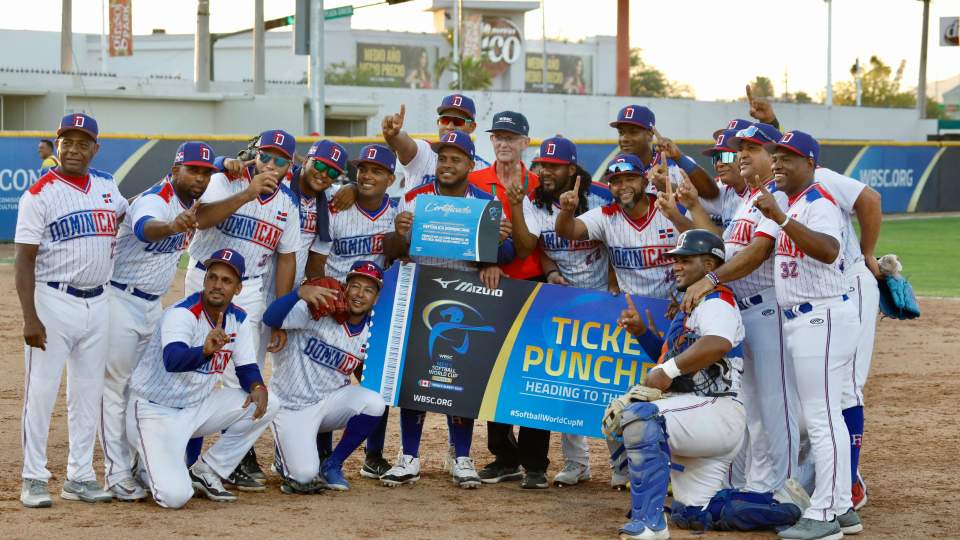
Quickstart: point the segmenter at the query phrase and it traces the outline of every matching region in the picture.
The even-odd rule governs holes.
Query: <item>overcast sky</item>
[[[735,99],[742,94],[744,84],[759,74],[771,78],[779,94],[787,83],[791,92],[802,90],[817,97],[826,83],[826,34],[827,9],[824,0],[631,0],[630,46],[643,48],[645,61],[663,70],[670,79],[691,85],[698,99]],[[863,63],[874,53],[893,66],[906,59],[905,87],[915,87],[917,81],[923,4],[916,0],[833,0],[833,80],[849,79],[849,69],[858,56]],[[546,0],[547,38],[576,40],[595,35],[614,35],[616,30],[616,0]],[[145,34],[162,27],[169,33],[194,33],[196,0],[133,0],[133,33]],[[415,0],[405,4],[358,9],[352,22],[354,28],[420,32],[432,32],[432,14],[424,11],[431,0]],[[960,74],[960,47],[939,47],[939,17],[960,15],[960,0],[932,0],[928,65],[928,84]],[[59,31],[61,0],[29,0],[22,9],[5,8],[0,28]],[[211,0],[211,31],[224,32],[251,26],[254,0]],[[101,32],[103,0],[73,0],[73,31],[97,33]],[[296,0],[265,0],[267,19],[292,14]],[[527,13],[525,35],[533,40],[541,37],[542,12],[538,9]],[[349,4],[369,4],[374,0],[326,0],[325,8]]]

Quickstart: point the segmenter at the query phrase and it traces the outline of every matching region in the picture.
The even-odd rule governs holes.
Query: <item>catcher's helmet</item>
[[[668,255],[677,256],[711,255],[723,262],[725,258],[724,242],[720,237],[704,229],[692,229],[682,233],[675,248],[667,252]]]

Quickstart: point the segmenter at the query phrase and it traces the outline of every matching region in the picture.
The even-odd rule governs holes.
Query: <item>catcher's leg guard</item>
[[[630,480],[631,504],[631,522],[621,527],[621,533],[628,535],[639,535],[645,527],[654,532],[665,530],[667,526],[663,513],[663,505],[669,482],[670,457],[664,420],[655,404],[647,402],[634,402],[624,409],[621,419],[623,430],[623,439],[626,450]]]
[[[702,531],[710,530],[714,528],[714,517],[708,508],[701,508],[697,506],[688,506],[674,500],[670,510],[671,520],[678,528]]]

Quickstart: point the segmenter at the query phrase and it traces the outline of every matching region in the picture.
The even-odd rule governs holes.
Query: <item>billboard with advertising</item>
[[[582,95],[593,93],[592,68],[593,57],[589,56],[554,54],[548,54],[546,58],[546,92]],[[543,92],[543,55],[531,52],[526,54],[525,87],[525,92]]]
[[[434,87],[433,74],[433,62],[430,52],[426,47],[361,43],[357,43],[357,69],[369,76],[371,85],[393,87],[404,87],[416,89],[430,89]]]

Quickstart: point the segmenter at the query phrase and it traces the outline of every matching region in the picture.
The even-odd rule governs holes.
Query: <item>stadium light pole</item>
[[[542,91],[543,93],[547,93],[547,43],[545,15],[545,0],[541,0],[542,35]]]
[[[923,4],[922,30],[919,72],[919,77],[917,91],[917,106],[919,118],[923,120],[926,116],[926,82],[927,60],[928,29],[929,23],[929,12],[930,0],[920,0]]]
[[[264,11],[264,0],[255,0],[254,7],[253,48],[253,92],[256,96],[265,94],[265,34]]]
[[[310,133],[324,134],[325,129],[325,102],[324,87],[325,83],[323,38],[324,34],[324,13],[323,0],[312,0],[310,6],[311,11],[310,20],[310,76],[309,80],[310,86]]]
[[[72,42],[72,0],[62,0],[61,4],[62,8],[61,27],[61,46],[60,57],[61,63],[60,70],[65,73],[72,72],[73,59]]]
[[[197,5],[197,30],[195,34],[195,57],[194,76],[195,90],[198,92],[208,92],[210,87],[211,73],[211,44],[209,28],[209,0],[198,0]]]
[[[827,69],[826,96],[825,105],[828,107],[833,107],[832,70],[832,0],[825,0],[827,7]]]

